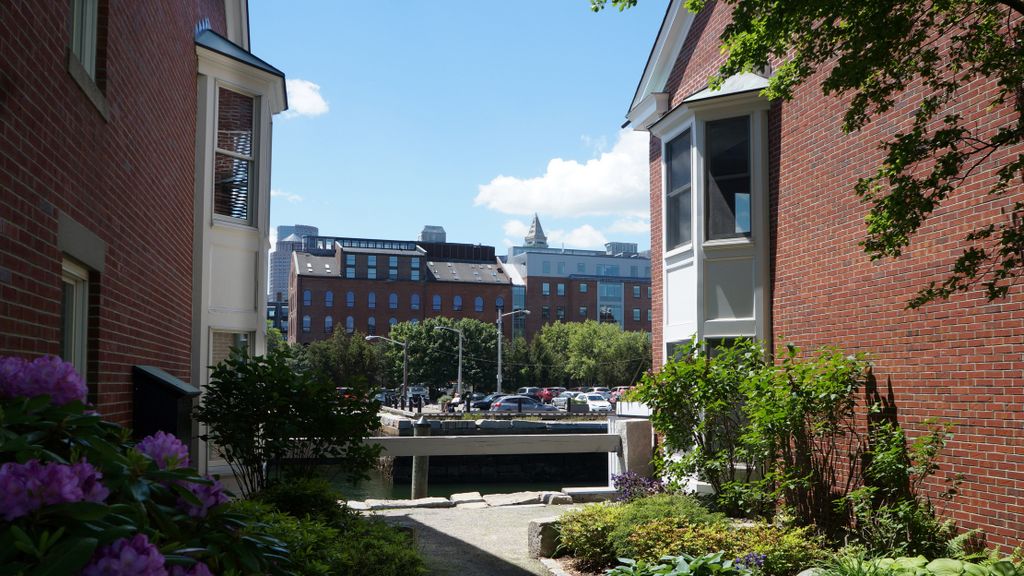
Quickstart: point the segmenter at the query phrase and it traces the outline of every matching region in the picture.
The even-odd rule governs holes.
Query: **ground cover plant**
[[[203,576],[213,574],[282,574],[288,563],[287,552],[276,539],[267,535],[252,516],[226,506],[227,494],[217,480],[200,476],[189,466],[188,449],[174,436],[160,432],[133,443],[127,430],[105,420],[86,403],[86,387],[72,365],[52,356],[30,360],[0,357],[0,574],[81,574],[88,575]]]

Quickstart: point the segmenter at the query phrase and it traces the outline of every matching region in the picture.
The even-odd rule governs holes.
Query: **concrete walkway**
[[[559,515],[578,506],[568,505],[556,506],[526,505],[479,508],[428,508],[381,510],[376,515],[391,523],[414,528],[417,546],[423,555],[432,576],[550,576],[549,572],[539,560],[528,557],[527,529],[531,520]]]

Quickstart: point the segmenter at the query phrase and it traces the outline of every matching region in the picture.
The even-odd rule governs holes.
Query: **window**
[[[588,315],[588,307],[586,306],[580,306],[578,312],[580,317],[585,319]]]
[[[398,256],[389,256],[389,270],[388,275],[389,279],[398,279]]]
[[[632,311],[632,317],[633,321],[640,321],[641,319],[641,310],[638,308],[633,308]]]
[[[641,287],[638,285],[634,285],[633,288],[633,298],[641,298]]]
[[[620,272],[618,265],[606,265],[604,271],[605,274],[611,276],[618,276]]]
[[[70,50],[88,77],[98,86],[102,87],[102,77],[98,78],[99,68],[97,64],[99,50],[99,0],[73,0],[72,5],[72,25]]]
[[[631,265],[630,268],[630,276],[635,277],[639,277],[640,273],[640,267],[636,265]]]
[[[542,289],[541,291],[543,296],[549,296],[550,294],[550,284],[546,282],[545,282],[543,283],[542,284]]]
[[[749,115],[707,122],[706,135],[707,178],[706,223],[708,240],[743,237],[748,237],[751,231],[750,122]]]
[[[474,298],[474,312],[484,312],[484,301],[482,297],[479,296]]]
[[[650,286],[648,286],[647,291],[647,297],[649,300],[652,296],[652,287]]]
[[[311,317],[308,315],[304,315],[302,319],[302,326],[301,328],[302,332],[306,333],[310,332],[311,328]]]
[[[550,306],[544,304],[541,308],[541,318],[545,320],[550,319]]]
[[[398,308],[398,297],[397,293],[391,293],[389,296],[389,309],[394,310]]]
[[[62,265],[62,288],[60,345],[61,354],[64,360],[73,364],[80,377],[86,378],[86,357],[88,314],[88,271],[83,267],[66,259]]]
[[[255,156],[255,98],[219,86],[217,101],[217,123],[214,183],[214,214],[229,217],[250,225],[254,225],[255,190],[252,179]]]
[[[647,309],[647,320],[648,322],[652,321],[652,309]]]
[[[412,257],[410,263],[410,279],[413,281],[420,281],[420,258],[416,257]]]
[[[349,266],[351,267],[346,267],[346,278],[349,279],[355,279],[356,277],[356,268],[353,266]]]
[[[312,294],[311,290],[303,290],[303,306],[310,306],[312,302]]]
[[[410,308],[413,310],[420,310],[420,296],[417,294],[412,294],[410,301]]]
[[[388,322],[389,326],[389,329],[398,323],[397,319],[395,317],[391,317]]]
[[[333,333],[333,317],[329,315],[324,318],[324,332],[328,334]]]
[[[376,322],[375,317],[372,316],[368,318],[367,329],[367,333],[370,335],[376,335]]]
[[[356,258],[354,254],[346,254],[346,266],[355,266],[356,264]]]
[[[546,274],[550,274],[551,270],[551,265],[550,261],[542,261],[542,273]]]
[[[350,308],[355,306],[355,295],[353,291],[348,291],[346,295],[346,306]]]
[[[595,274],[598,275],[604,275],[604,265],[600,264],[596,264],[595,267]]]
[[[442,300],[440,295],[434,295],[432,299],[432,311],[441,311],[441,300]]]
[[[500,312],[503,311],[504,307],[504,298],[499,296],[495,301],[495,305],[496,309]]]
[[[345,328],[346,332],[350,334],[354,332],[354,320],[353,316],[347,316],[346,321]]]
[[[325,307],[333,307],[333,302],[334,300],[332,291],[329,290],[325,292]]]
[[[691,132],[687,130],[669,142],[665,147],[666,169],[668,185],[665,203],[666,250],[670,250],[691,242],[692,235],[691,220]]]
[[[377,279],[377,257],[374,255],[368,255],[367,258],[367,279]]]
[[[564,262],[558,262],[557,265],[557,272],[560,276],[561,275],[565,274],[566,268],[566,263]]]
[[[462,298],[459,294],[453,297],[453,311],[462,311]]]
[[[418,325],[419,323],[419,319],[415,318],[414,318],[410,320],[410,324],[414,325]]]
[[[578,263],[577,264],[577,273],[585,273],[586,269],[586,264],[582,262]]]
[[[582,293],[587,293],[588,291],[588,284],[586,283],[580,283],[579,286],[579,292]]]
[[[375,309],[376,305],[376,297],[375,292],[371,292],[369,293],[368,294],[368,300],[367,305],[369,309]]]
[[[561,321],[565,321],[565,310],[564,306],[558,306],[556,309],[556,318]]]
[[[562,283],[558,283],[556,286],[556,292],[558,296],[565,296],[565,285]]]

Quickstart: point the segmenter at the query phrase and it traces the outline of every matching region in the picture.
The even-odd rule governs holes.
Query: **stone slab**
[[[563,489],[562,492],[570,496],[575,503],[599,502],[613,499],[618,493],[616,489],[612,487],[568,487]]]
[[[467,493],[452,494],[449,499],[457,506],[460,504],[469,503],[475,503],[484,502],[484,499],[479,492],[471,492]]]
[[[347,506],[350,510],[357,511],[367,511],[371,509],[365,502],[357,501],[348,501]]]
[[[545,502],[546,505],[568,505],[574,503],[572,496],[566,494],[560,493],[551,494]]]
[[[454,508],[463,509],[478,509],[487,508],[490,506],[482,500],[478,502],[467,502],[456,504]]]
[[[540,492],[517,492],[519,493],[487,495],[483,496],[484,500],[488,505],[496,507],[503,506],[514,506],[532,504],[541,504]]]
[[[545,422],[525,420],[513,420],[510,422],[512,429],[526,429],[533,430],[546,429],[547,425]]]
[[[482,419],[476,421],[476,426],[480,429],[511,429],[511,421],[503,420],[486,420]]]
[[[553,556],[558,544],[558,532],[557,527],[558,517],[548,517],[531,521],[528,526],[528,550],[531,557],[536,558]]]
[[[449,499],[438,497],[427,497],[429,498],[384,500],[380,499],[366,499],[365,504],[371,510],[377,510],[403,508],[451,508],[454,504]]]

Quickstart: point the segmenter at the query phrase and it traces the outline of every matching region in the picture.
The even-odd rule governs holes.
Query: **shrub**
[[[692,525],[675,518],[664,518],[638,526],[626,539],[621,549],[615,551],[621,556],[651,561],[666,555],[681,554],[700,555],[721,551],[729,558],[740,560],[755,554],[760,562],[760,572],[768,576],[791,576],[813,565],[825,556],[822,539],[814,534],[809,527],[793,529],[785,529],[762,523],[751,527],[735,527],[723,524]]]
[[[208,434],[202,438],[215,443],[234,473],[244,496],[251,496],[265,488],[270,481],[267,463],[281,465],[288,458],[288,473],[302,477],[314,476],[318,465],[328,458],[339,461],[353,480],[364,477],[380,449],[361,443],[378,425],[376,403],[366,399],[365,389],[349,395],[339,394],[329,378],[316,370],[297,371],[289,349],[276,349],[264,357],[250,356],[245,349],[235,349],[229,358],[214,367],[200,406],[193,412],[198,421],[208,425]]]
[[[566,552],[574,557],[582,569],[588,570],[600,568],[610,565],[616,558],[609,541],[609,536],[616,525],[616,521],[623,511],[624,505],[599,503],[586,506],[580,509],[568,512],[562,515],[559,522],[560,551]]]
[[[337,528],[345,528],[356,514],[337,502],[343,498],[342,494],[332,487],[329,482],[321,478],[301,478],[283,482],[275,482],[256,496],[258,501],[268,504],[279,511],[300,519],[309,518]]]
[[[0,572],[7,574],[117,574],[126,571],[148,575],[222,573],[251,574],[280,574],[286,559],[276,541],[252,526],[244,539],[240,529],[253,523],[251,517],[225,507],[226,495],[218,481],[200,476],[189,466],[187,448],[175,437],[161,432],[148,437],[133,446],[126,429],[105,420],[84,403],[87,390],[71,364],[54,357],[41,357],[30,362],[19,358],[0,358]],[[139,561],[134,570],[126,563],[133,557]]]
[[[609,534],[608,539],[616,555],[634,558],[639,557],[632,554],[627,542],[631,534],[638,528],[652,521],[669,518],[686,525],[720,524],[724,522],[724,516],[710,512],[691,496],[662,494],[646,498],[641,498],[622,506],[621,512],[616,519],[614,528]],[[716,551],[714,548],[707,551]]]
[[[290,552],[292,570],[299,576],[315,576],[341,574],[385,576],[420,576],[426,574],[425,566],[408,535],[379,521],[350,516],[342,528],[307,517],[301,519],[275,509],[264,502],[245,501],[233,503],[232,507],[256,518],[263,530],[281,540]]]

